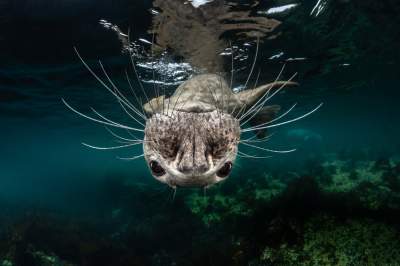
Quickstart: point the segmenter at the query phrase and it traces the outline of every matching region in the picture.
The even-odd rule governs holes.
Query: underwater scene
[[[392,0],[116,0],[2,0],[0,8],[0,266],[58,266],[139,265],[162,266],[197,265],[400,265],[400,108],[399,104],[400,56],[400,1]]]

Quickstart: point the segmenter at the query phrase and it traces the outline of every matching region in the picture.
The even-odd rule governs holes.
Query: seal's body
[[[206,187],[223,180],[229,175],[237,155],[238,146],[240,139],[240,124],[236,116],[251,106],[271,88],[282,83],[278,82],[258,87],[252,90],[247,90],[234,94],[222,76],[211,74],[204,74],[195,76],[179,86],[171,97],[160,96],[151,100],[144,105],[144,109],[151,117],[146,121],[144,148],[144,155],[153,175],[156,179],[173,187],[180,186],[201,186]],[[271,112],[276,113],[279,109],[270,106],[265,108],[263,114],[267,114],[268,120],[272,117]]]

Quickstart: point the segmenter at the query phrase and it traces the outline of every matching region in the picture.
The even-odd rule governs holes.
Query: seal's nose
[[[180,149],[181,155],[179,163],[177,168],[181,173],[196,176],[201,175],[208,171],[210,168],[206,155],[207,146],[204,142],[204,140],[199,133],[199,131],[195,131],[190,135],[184,139]]]

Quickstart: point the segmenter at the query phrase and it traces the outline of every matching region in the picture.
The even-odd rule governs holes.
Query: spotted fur
[[[177,111],[170,116],[159,114],[154,115],[147,121],[145,131],[145,140],[144,145],[145,157],[148,162],[155,160],[167,171],[163,177],[155,177],[159,180],[172,186],[208,186],[224,179],[217,175],[218,170],[227,162],[231,162],[235,159],[240,138],[240,129],[239,122],[233,116],[224,113],[220,114],[217,110],[210,112],[196,113]]]

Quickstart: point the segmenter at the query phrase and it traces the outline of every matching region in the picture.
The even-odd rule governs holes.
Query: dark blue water
[[[117,156],[134,156],[143,153],[140,146],[126,150],[106,151],[93,150],[83,146],[82,142],[103,146],[115,144],[103,126],[81,118],[66,108],[61,99],[87,114],[91,107],[113,119],[134,126],[139,125],[126,116],[115,99],[91,76],[74,51],[74,46],[97,73],[101,73],[100,60],[120,89],[134,102],[123,73],[128,68],[135,89],[140,95],[139,84],[131,70],[129,55],[121,51],[121,45],[115,33],[99,24],[100,18],[109,21],[126,31],[133,28],[131,40],[152,39],[148,31],[152,22],[152,1],[28,1],[0,2],[0,120],[1,124],[0,183],[0,265],[398,265],[398,235],[400,203],[400,145],[398,71],[400,34],[398,30],[400,5],[395,1],[302,1],[289,13],[274,15],[281,23],[278,37],[261,41],[256,64],[260,84],[272,81],[285,63],[283,78],[287,79],[297,71],[299,87],[286,89],[271,101],[288,109],[294,102],[298,105],[291,117],[307,112],[323,102],[322,108],[307,118],[275,129],[273,138],[261,147],[280,149],[298,148],[296,152],[288,154],[275,154],[269,159],[239,158],[232,175],[227,181],[205,192],[201,189],[179,189],[176,193],[153,179],[143,158],[133,161],[118,160]],[[256,41],[229,36],[220,37],[227,38],[244,51],[237,52],[248,59],[235,62],[234,88],[244,84],[250,71],[256,48]],[[239,1],[239,10],[250,10],[255,17],[274,7],[283,6],[294,1],[274,1],[250,7]],[[154,95],[151,72],[144,68],[137,67],[149,95]],[[155,58],[158,65],[183,62],[171,52]],[[162,70],[157,76],[168,94],[172,93],[176,87]],[[242,151],[255,156],[270,155],[248,147],[240,147]],[[230,58],[225,58],[225,72],[230,73]],[[154,58],[139,58],[138,62],[143,63]],[[148,49],[149,45],[139,41],[141,48]],[[253,73],[251,85],[257,77]]]

